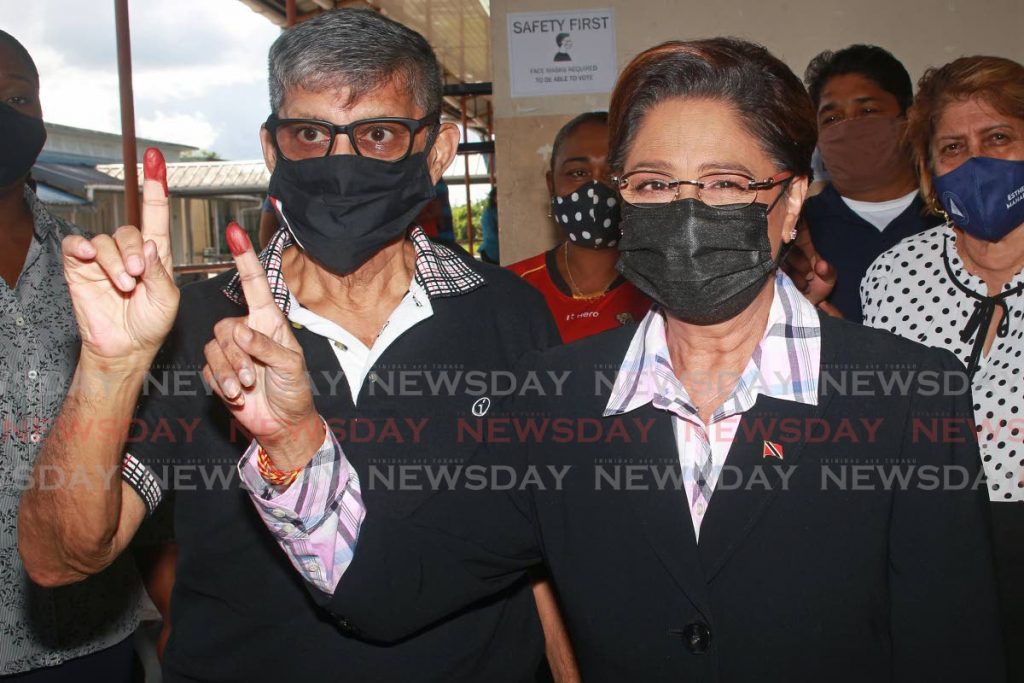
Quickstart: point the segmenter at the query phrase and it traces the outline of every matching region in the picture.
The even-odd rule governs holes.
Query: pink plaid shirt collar
[[[780,271],[776,274],[774,295],[766,329],[747,366],[732,392],[711,418],[712,423],[750,409],[760,393],[774,398],[812,405],[818,405],[821,346],[821,329],[817,310],[799,291],[787,275]],[[648,403],[689,419],[699,414],[672,368],[666,340],[663,313],[656,305],[640,323],[620,367],[604,412],[605,416],[626,413]]]
[[[431,241],[420,227],[414,225],[409,232],[409,238],[413,243],[416,255],[415,268],[415,279],[426,291],[430,298],[436,298],[456,296],[470,292],[485,284],[484,278],[467,265],[453,249]],[[287,315],[289,311],[291,296],[282,272],[282,256],[285,249],[294,244],[290,232],[282,227],[274,235],[264,250],[260,253],[259,258],[266,272],[272,293],[279,308]],[[240,305],[246,305],[237,271],[222,291],[232,301]]]

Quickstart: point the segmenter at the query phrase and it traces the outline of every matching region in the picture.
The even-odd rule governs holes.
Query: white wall
[[[546,214],[547,198],[543,175],[551,140],[559,125],[581,111],[607,108],[608,95],[510,98],[506,14],[513,12],[614,7],[616,17],[618,62],[620,69],[637,53],[664,40],[730,35],[760,42],[789,64],[800,77],[810,59],[824,49],[838,49],[854,43],[873,43],[889,49],[906,65],[915,81],[928,66],[940,65],[965,54],[994,54],[1024,63],[1024,0],[791,0],[779,2],[695,1],[652,0],[641,2],[622,0],[491,0],[494,97],[502,261],[509,264],[551,246],[557,235]]]

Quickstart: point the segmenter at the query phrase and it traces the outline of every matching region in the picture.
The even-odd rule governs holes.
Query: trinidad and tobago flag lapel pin
[[[782,445],[766,440],[763,443],[763,458],[768,458],[773,457],[779,459],[781,462],[784,458]]]

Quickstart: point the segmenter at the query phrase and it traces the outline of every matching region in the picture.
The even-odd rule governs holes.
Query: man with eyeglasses
[[[38,466],[89,473],[85,486],[28,490],[21,506],[20,545],[30,576],[44,585],[63,585],[95,573],[115,559],[169,488],[176,491],[176,534],[180,550],[164,676],[167,681],[516,681],[532,680],[543,654],[542,631],[526,580],[392,645],[363,641],[319,608],[290,561],[317,577],[319,551],[343,564],[345,551],[313,547],[309,534],[333,519],[325,515],[356,495],[377,514],[415,519],[417,506],[432,493],[431,468],[459,465],[479,449],[455,428],[457,420],[486,410],[492,391],[466,379],[507,372],[523,354],[558,342],[557,332],[539,294],[515,276],[430,240],[412,223],[457,151],[457,127],[440,121],[442,82],[437,58],[422,36],[370,10],[328,11],[283,33],[270,50],[271,115],[260,134],[271,177],[270,195],[283,224],[258,259],[243,229],[230,225],[226,237],[240,269],[179,292],[169,278],[169,226],[162,159],[147,153],[143,229],[123,228],[113,237],[65,241],[65,266],[84,345],[74,385]],[[347,478],[326,476],[334,464],[325,459],[294,470],[275,467],[325,444],[329,428],[363,483],[358,492]],[[295,429],[281,428],[292,420],[293,386],[311,388],[320,417]],[[204,352],[234,364],[238,378],[204,371]],[[280,353],[302,358],[303,376],[275,375]],[[238,462],[253,435],[268,443],[273,456]],[[258,380],[278,388],[273,405],[258,400],[251,391]],[[90,425],[125,424],[135,411],[132,433],[86,431]],[[267,532],[266,523],[297,541],[284,553]],[[256,287],[251,275],[263,266],[270,286]]]

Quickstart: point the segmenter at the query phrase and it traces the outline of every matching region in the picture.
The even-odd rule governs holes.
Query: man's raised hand
[[[244,230],[233,222],[227,227],[226,237],[235,261],[248,308],[248,316],[221,320],[214,327],[215,338],[208,343],[204,350],[207,363],[203,371],[205,379],[226,404],[240,424],[256,438],[280,470],[294,470],[307,464],[324,440],[324,426],[313,404],[312,391],[301,348],[294,336],[289,322],[274,300],[266,275]]]
[[[95,361],[104,366],[113,365],[136,369],[146,369],[171,328],[178,308],[179,293],[172,276],[169,207],[166,184],[166,168],[162,154],[156,148],[149,148],[144,155],[143,210],[142,231],[133,226],[122,226],[112,235],[99,235],[90,240],[80,236],[68,236],[62,243],[64,270],[82,340],[82,359]]]

